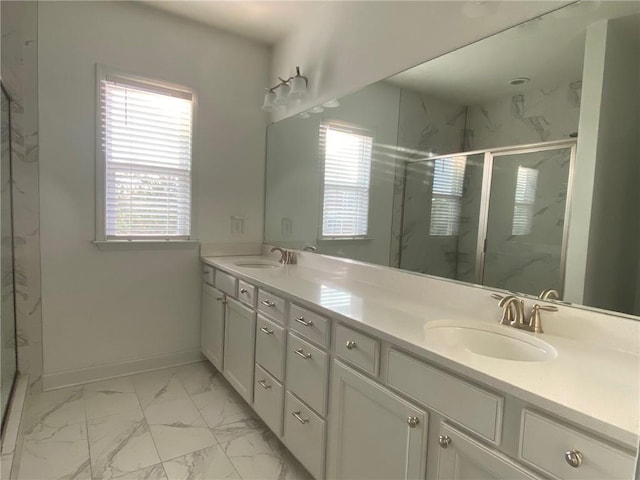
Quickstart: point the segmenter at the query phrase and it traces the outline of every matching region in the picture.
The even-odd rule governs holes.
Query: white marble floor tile
[[[188,397],[187,393],[178,379],[174,369],[166,369],[145,373],[133,376],[132,381],[141,404],[144,409],[153,404],[162,401]]]
[[[164,467],[169,480],[202,480],[241,479],[233,465],[218,445],[201,450],[164,462]]]
[[[244,420],[255,417],[254,412],[238,394],[232,388],[225,380],[215,382],[218,384],[212,389],[202,393],[193,394],[191,398],[200,411],[204,419],[211,428],[215,428],[219,426]]]
[[[189,397],[159,402],[155,402],[143,410],[159,453],[163,461],[214,445],[216,442],[215,438],[192,401]]]
[[[174,369],[175,374],[187,392],[192,395],[208,392],[219,385],[221,376],[217,370],[207,361],[180,366]]]
[[[60,427],[51,427],[40,423],[37,430],[25,436],[21,457],[21,462],[18,474],[20,479],[29,480],[44,480],[55,479],[76,480],[91,480],[91,475],[86,426],[80,423],[76,423]]]
[[[35,394],[29,398],[25,417],[24,433],[28,434],[39,425],[45,425],[51,427],[59,427],[72,424],[80,423],[84,423],[86,419],[82,388],[69,388],[65,389],[57,390]]]
[[[93,475],[94,479],[110,479],[125,474],[131,473],[159,463],[160,460],[146,422],[141,412],[135,410],[96,419],[89,421],[88,428],[89,442]]]
[[[276,479],[281,480],[303,479],[308,480],[312,478],[299,462],[292,457],[274,435],[269,432],[257,432],[240,437],[220,445],[233,464],[243,480],[257,479],[264,480]]]
[[[249,417],[233,422],[223,424],[211,429],[219,444],[225,443],[239,437],[248,435],[256,432],[260,433],[269,431],[269,429],[259,417]]]
[[[125,412],[135,411],[140,415],[140,404],[130,377],[123,377],[85,385],[85,395],[84,393],[87,417],[90,420]]]
[[[120,476],[116,477],[117,480],[168,480],[164,469],[162,464],[157,464],[137,471]]]

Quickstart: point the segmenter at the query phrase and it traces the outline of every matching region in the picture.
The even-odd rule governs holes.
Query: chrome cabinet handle
[[[438,438],[438,442],[441,447],[443,448],[447,448],[451,443],[451,438],[448,436],[444,435],[440,435]]]
[[[262,304],[268,307],[275,307],[276,304],[273,302],[268,300],[265,300],[261,301]]]
[[[350,350],[356,348],[356,342],[354,341],[347,341],[346,344],[346,348]],[[411,417],[414,418],[416,417]]]
[[[272,386],[268,384],[267,384],[265,380],[259,380],[258,382],[265,390],[268,389],[272,388]]]
[[[243,294],[245,294],[249,291],[245,288],[241,288],[243,289],[240,289],[240,293]]]
[[[295,417],[300,423],[305,424],[309,422],[309,418],[303,418],[300,411],[296,411],[291,413],[291,415]]]
[[[305,326],[311,326],[313,325],[313,321],[310,320],[308,321],[305,320],[304,317],[300,316],[300,317],[295,318],[295,321]]]
[[[265,326],[261,327],[260,330],[264,333],[268,335],[272,335],[274,332],[271,330],[270,330]]]
[[[293,351],[299,356],[305,359],[307,359],[311,358],[311,353],[305,354],[302,348],[299,348]]]
[[[219,297],[215,299],[218,300],[216,301],[223,303],[221,304],[225,305],[229,303],[222,298],[223,297]]]
[[[574,468],[578,468],[582,466],[584,456],[580,451],[576,450],[572,450],[565,452],[565,460],[570,466]]]
[[[408,418],[407,416],[407,421],[408,425],[412,428],[415,428],[419,423],[419,418],[414,416],[409,416]]]

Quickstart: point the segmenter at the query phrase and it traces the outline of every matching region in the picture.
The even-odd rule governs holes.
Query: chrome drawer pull
[[[407,416],[407,421],[408,425],[412,428],[414,428],[419,424],[419,420],[418,417],[413,416],[409,416],[408,418]]]
[[[294,416],[300,423],[305,424],[309,422],[309,420],[307,417],[306,419],[301,416],[301,412],[299,411],[294,411],[296,412],[292,412],[292,416]]]
[[[295,318],[295,321],[305,326],[311,326],[313,325],[313,321],[310,320],[308,321],[305,320],[304,317],[300,316],[300,317]]]
[[[265,326],[261,327],[260,330],[264,333],[268,335],[270,335],[274,333],[272,330],[270,330]]]
[[[582,466],[584,456],[580,451],[576,450],[572,450],[565,453],[565,460],[570,466],[574,468],[578,468]]]
[[[354,341],[347,341],[346,344],[346,348],[350,350],[356,348],[356,342]]]
[[[311,353],[305,354],[302,348],[300,348],[293,351],[299,356],[305,359],[307,359],[311,358]]]
[[[265,380],[259,380],[258,382],[266,391],[266,389],[270,389],[272,386],[268,384],[267,384]]]
[[[438,438],[438,442],[441,447],[443,448],[447,448],[451,443],[451,438],[448,436],[444,435],[440,435]]]
[[[268,300],[265,300],[261,301],[262,304],[268,307],[274,307],[277,305],[273,302]]]
[[[221,304],[225,305],[229,303],[222,298],[223,297],[219,297],[215,299],[218,300],[216,301],[223,303]]]
[[[240,289],[240,293],[243,294],[247,294],[248,292],[249,291],[245,288],[241,288],[243,289]]]

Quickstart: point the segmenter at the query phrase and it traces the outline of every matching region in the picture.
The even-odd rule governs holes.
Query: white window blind
[[[533,220],[533,209],[536,195],[538,175],[538,170],[536,169],[519,166],[517,174],[515,197],[512,231],[512,235],[527,235],[531,233]]]
[[[192,93],[114,75],[106,74],[100,83],[102,138],[102,146],[104,157],[104,235],[107,240],[174,239],[188,239],[190,235],[191,201],[191,179]]]
[[[320,131],[320,144],[324,154],[324,188],[322,234],[322,238],[351,238],[367,236],[368,231],[368,224],[370,181],[373,140],[372,136],[332,126],[322,125]]]
[[[458,234],[460,224],[464,178],[466,167],[466,156],[437,159],[434,161],[432,198],[430,222],[430,236],[454,236]]]

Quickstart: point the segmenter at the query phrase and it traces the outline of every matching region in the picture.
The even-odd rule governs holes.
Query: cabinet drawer
[[[238,280],[238,299],[243,302],[255,308],[256,302],[256,287],[242,280]]]
[[[325,442],[325,421],[289,392],[287,392],[285,401],[284,442],[288,448],[316,479],[322,479],[324,474]]]
[[[202,273],[203,271],[203,281],[208,284],[212,286],[214,285],[214,269],[211,265],[203,264]]]
[[[282,327],[271,321],[259,314],[256,326],[256,362],[281,381],[284,380],[285,355],[286,339],[286,330]]]
[[[289,334],[287,344],[287,389],[292,391],[312,408],[321,415],[326,415],[326,398],[328,375],[328,358],[326,353],[294,335]]]
[[[330,322],[327,318],[291,303],[289,315],[289,328],[302,336],[323,346],[327,347],[329,343]]]
[[[633,475],[635,464],[635,458],[631,455],[627,454],[568,427],[528,410],[524,409],[522,414],[521,435],[519,457],[522,461],[542,471],[546,474],[555,478],[570,479],[630,479]],[[564,455],[572,451],[581,452],[582,460],[580,467],[572,467]]]
[[[378,372],[380,343],[379,342],[361,333],[355,331],[342,325],[336,325],[335,338],[335,352],[342,358],[369,373],[377,376]]]
[[[215,286],[220,290],[236,298],[237,279],[233,276],[227,273],[220,270],[215,270]]]
[[[281,437],[283,429],[284,389],[283,385],[274,378],[257,363],[255,369],[254,402],[253,406],[255,410],[262,419],[277,436]]]
[[[388,356],[388,384],[394,387],[427,406],[439,412],[492,443],[498,445],[500,440],[503,406],[503,398],[417,360],[390,349]]]
[[[284,323],[285,315],[285,300],[262,289],[258,289],[258,310],[268,316],[274,319],[280,323]]]

